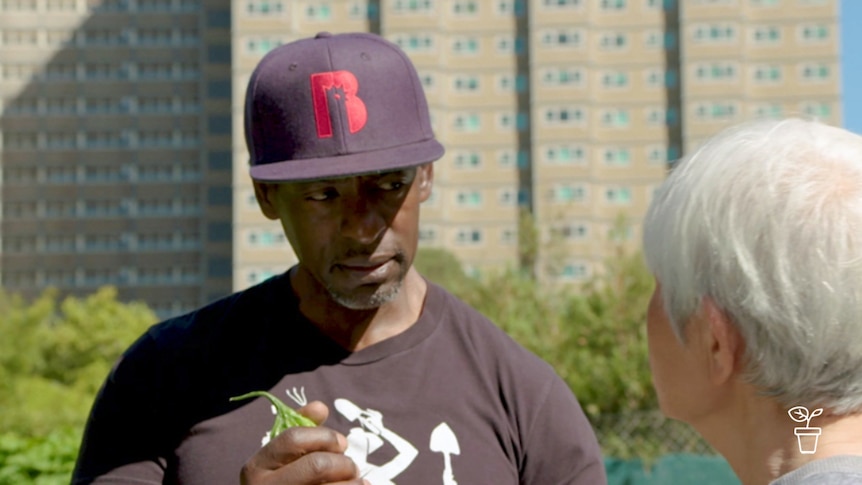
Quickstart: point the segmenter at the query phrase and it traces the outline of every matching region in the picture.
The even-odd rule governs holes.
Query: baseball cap
[[[416,70],[404,52],[396,45],[376,35],[364,33],[331,34],[323,31],[312,38],[303,39],[277,47],[264,56],[253,72],[246,92],[245,109],[245,137],[250,156],[251,178],[262,181],[285,182],[351,176],[401,169],[434,161],[442,157],[445,148],[434,138],[427,102]]]

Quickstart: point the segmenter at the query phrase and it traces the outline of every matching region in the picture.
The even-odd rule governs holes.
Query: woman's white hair
[[[665,307],[677,338],[683,339],[683,329],[705,296],[713,300],[736,325],[745,340],[745,379],[786,406],[819,405],[839,414],[862,411],[862,137],[842,129],[798,118],[779,121],[755,121],[725,130],[679,161],[657,193],[644,220],[644,250],[647,264],[662,286]]]

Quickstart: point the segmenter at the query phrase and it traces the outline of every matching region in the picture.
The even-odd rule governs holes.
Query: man
[[[724,456],[745,485],[862,484],[862,136],[812,121],[790,119],[781,121],[758,121],[729,129],[712,138],[677,164],[653,200],[644,222],[645,257],[657,281],[648,312],[648,331],[650,363],[661,409],[669,416],[689,423]]]
[[[244,484],[475,484],[605,484],[604,470],[596,439],[576,399],[549,366],[521,348],[477,312],[419,275],[412,265],[417,246],[420,203],[431,195],[434,162],[445,152],[432,133],[427,104],[415,69],[400,48],[372,34],[319,35],[277,48],[262,59],[251,77],[246,98],[246,139],[251,157],[251,175],[263,215],[279,221],[300,262],[286,273],[189,314],[155,325],[124,354],[98,396],[90,418],[72,483],[178,483],[196,485]],[[231,402],[230,397],[262,389],[303,407],[301,411],[325,427],[292,428],[274,437],[268,434],[274,418],[267,401]]]

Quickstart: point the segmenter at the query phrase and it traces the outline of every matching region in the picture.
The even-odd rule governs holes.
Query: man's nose
[[[343,236],[363,244],[371,244],[378,240],[387,227],[387,220],[376,205],[364,198],[359,197],[346,198],[342,212],[342,225],[341,230]]]

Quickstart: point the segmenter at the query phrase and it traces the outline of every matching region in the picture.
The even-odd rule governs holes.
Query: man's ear
[[[425,202],[431,195],[433,187],[433,162],[418,166],[420,167],[417,168],[416,182],[418,185],[419,191],[420,202]]]
[[[279,220],[279,215],[275,203],[278,189],[276,184],[261,182],[256,180],[252,180],[253,185],[257,202],[264,216],[271,220]]]
[[[710,377],[714,384],[724,384],[742,371],[745,345],[742,335],[733,321],[710,297],[703,297],[701,305],[701,309],[705,322],[705,342],[709,360],[709,369]]]

